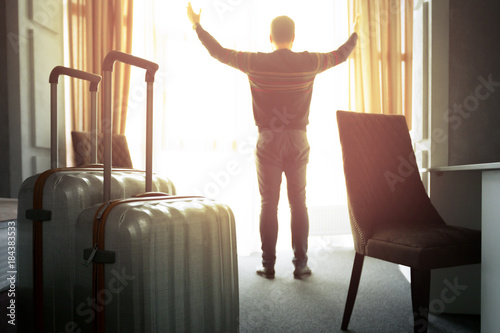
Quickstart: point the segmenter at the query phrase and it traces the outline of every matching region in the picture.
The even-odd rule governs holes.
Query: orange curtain
[[[411,130],[412,106],[412,60],[413,20],[413,0],[348,0],[349,20],[351,27],[357,14],[360,14],[359,40],[350,62],[350,72],[351,90],[355,92],[350,97],[351,108],[359,112],[393,114],[404,114]]]
[[[133,0],[68,0],[69,57],[70,67],[102,75],[102,61],[109,51],[116,50],[128,53],[132,53]],[[126,125],[127,109],[130,79],[130,66],[119,63],[114,66],[113,89],[113,133],[124,134]],[[82,131],[90,131],[90,104],[87,84],[73,79],[71,85],[71,130]],[[102,107],[102,97],[98,109],[98,116]]]

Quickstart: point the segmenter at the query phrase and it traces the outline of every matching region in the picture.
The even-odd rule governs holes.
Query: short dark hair
[[[293,20],[287,16],[279,16],[272,20],[271,25],[271,36],[274,42],[279,43],[289,42],[293,41],[295,33],[295,24]]]

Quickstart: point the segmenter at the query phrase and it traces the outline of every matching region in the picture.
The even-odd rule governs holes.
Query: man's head
[[[291,49],[295,36],[295,24],[293,20],[287,16],[277,16],[271,23],[271,29],[270,42],[274,45],[275,49],[279,49],[286,48]]]

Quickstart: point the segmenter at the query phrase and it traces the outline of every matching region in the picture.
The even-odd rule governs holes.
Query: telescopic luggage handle
[[[114,64],[116,61],[131,65],[137,67],[142,68],[146,70],[146,75],[145,82],[154,82],[154,77],[156,72],[159,68],[158,64],[145,59],[134,56],[130,54],[114,50],[108,53],[103,61],[102,68],[103,72],[112,72]]]
[[[152,192],[152,159],[153,137],[153,92],[154,76],[160,65],[153,62],[119,51],[113,50],[108,53],[103,61],[103,110],[103,122],[102,129],[104,136],[104,154],[103,158],[104,162],[104,181],[103,197],[104,201],[110,201],[111,192],[112,147],[112,75],[114,64],[117,61],[134,66],[146,69],[147,95],[146,148],[146,177],[145,192]]]
[[[57,99],[57,88],[59,76],[64,75],[88,81],[91,83],[89,89],[91,96],[91,142],[91,163],[97,163],[97,112],[96,114],[97,101],[96,94],[97,96],[98,87],[101,80],[101,76],[96,74],[61,66],[55,66],[51,72],[49,78],[49,82],[51,85],[51,168],[57,168],[58,164],[58,134]]]

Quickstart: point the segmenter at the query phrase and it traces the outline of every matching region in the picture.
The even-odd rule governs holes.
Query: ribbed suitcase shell
[[[68,323],[72,322],[72,291],[75,279],[75,227],[78,214],[86,208],[103,202],[103,173],[102,168],[62,168],[64,169],[49,170],[44,173],[27,178],[22,184],[19,194],[18,217],[18,239],[19,244],[17,257],[18,277],[16,300],[19,332],[30,332],[34,331],[33,236],[33,228],[34,222],[26,218],[26,211],[33,208],[34,201],[39,194],[35,194],[35,185],[41,177],[46,179],[41,192],[43,209],[51,212],[51,220],[42,222],[43,258],[43,308],[44,332],[66,332]],[[131,170],[112,171],[112,198],[125,198],[144,191],[145,177],[144,172]],[[175,187],[167,178],[153,176],[153,188],[157,191],[175,194]]]
[[[176,197],[159,199],[153,198],[119,200],[108,207],[101,205],[84,210],[78,218],[77,226],[76,255],[83,259],[83,250],[100,242],[104,250],[113,251],[116,257],[113,264],[91,264],[87,267],[80,264],[76,266],[75,307],[75,326],[83,332],[92,332],[92,326],[103,320],[101,328],[93,327],[97,332],[118,332],[237,332],[239,328],[239,296],[235,225],[233,214],[229,207],[212,200],[200,197]]]

